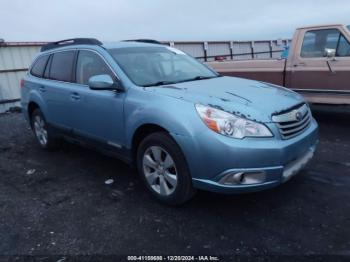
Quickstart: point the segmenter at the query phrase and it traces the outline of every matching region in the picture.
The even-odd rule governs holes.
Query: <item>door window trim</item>
[[[75,82],[74,84],[87,87],[89,85],[77,83],[76,80],[77,68],[77,64],[79,56],[80,51],[89,51],[95,53],[101,58],[102,58],[103,62],[105,63],[112,73],[120,83],[121,81],[120,79],[112,67],[107,61],[100,53],[95,50],[87,48],[81,48],[77,49],[77,53],[75,62],[74,71],[75,78]]]
[[[350,55],[344,56],[337,56],[338,54],[340,43],[342,38],[346,41],[349,46],[350,46],[350,42],[342,32],[340,30],[340,33],[337,45],[336,52],[336,59],[343,58],[350,58]]]
[[[73,80],[73,73],[74,67],[76,56],[77,50],[73,49],[68,49],[70,50],[60,50],[59,52],[55,52],[51,54],[51,61],[49,71],[49,75],[47,79],[47,80],[51,80],[60,82],[69,83],[74,83],[72,82]],[[72,52],[73,50],[73,54],[72,71],[70,73],[70,81],[56,80],[57,79],[52,79],[50,78],[52,67],[52,65],[55,53],[56,54],[66,52]]]
[[[39,78],[43,78],[46,70],[46,68],[50,60],[51,56],[52,55],[47,54],[43,54],[43,55],[38,56],[32,64],[28,71],[29,71],[30,74],[34,76]],[[43,70],[43,72],[41,76],[42,77],[38,76],[37,76],[32,73],[32,71],[37,63],[38,63],[39,59],[44,58],[45,56],[47,57]]]
[[[121,83],[121,80],[113,68],[103,56],[97,51],[93,49],[85,48],[71,48],[69,49],[61,50],[49,52],[46,53],[42,55],[45,55],[49,55],[50,57],[55,54],[56,53],[70,51],[76,51],[76,53],[79,53],[79,51],[90,51],[95,53],[101,57],[102,59],[107,65],[118,81]],[[43,80],[69,84],[84,86],[88,86],[89,85],[80,84],[75,82],[71,82],[56,80],[48,78],[41,77],[37,77],[33,75],[30,73],[31,69],[27,71],[29,75],[35,78]],[[75,58],[73,62],[73,70],[76,72],[77,54],[75,54]],[[40,55],[39,55],[32,64],[30,68],[32,68],[36,61],[42,56]],[[47,63],[44,71],[44,75],[45,73],[46,68],[48,65]],[[51,71],[51,62],[49,70]],[[50,63],[53,59],[49,58],[49,61],[51,59]]]
[[[301,56],[303,44],[305,40],[305,36],[308,32],[324,30],[338,30],[339,34],[340,34],[338,39],[336,53],[338,48],[340,37],[343,36],[344,39],[350,43],[350,40],[349,40],[347,35],[339,28],[335,27],[329,27],[331,28],[313,29],[306,29],[301,32],[302,37],[302,41],[299,41],[297,53],[298,53],[297,56],[298,60],[308,60],[319,61],[323,61],[328,58],[326,57],[305,57]],[[349,56],[343,57],[345,56],[336,56],[336,59],[339,59],[350,58]]]

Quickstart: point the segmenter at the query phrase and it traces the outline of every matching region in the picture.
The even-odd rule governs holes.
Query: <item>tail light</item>
[[[24,86],[24,79],[21,79],[20,82],[20,87],[23,88]]]

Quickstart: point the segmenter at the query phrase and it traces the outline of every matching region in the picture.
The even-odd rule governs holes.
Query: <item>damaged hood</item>
[[[302,96],[285,88],[270,84],[241,78],[231,77],[220,77],[212,79],[193,81],[155,87],[147,87],[145,90],[172,97],[190,102],[211,106],[236,115],[252,120],[260,122],[271,122],[271,116],[303,102],[304,100]]]

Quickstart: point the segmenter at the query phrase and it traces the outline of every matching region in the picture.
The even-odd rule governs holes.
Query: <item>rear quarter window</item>
[[[37,77],[42,77],[49,57],[49,55],[45,55],[40,57],[35,61],[35,62],[31,69],[31,74]]]
[[[55,80],[67,82],[71,82],[72,80],[73,63],[75,54],[75,51],[64,51],[53,54],[50,71],[49,78]]]

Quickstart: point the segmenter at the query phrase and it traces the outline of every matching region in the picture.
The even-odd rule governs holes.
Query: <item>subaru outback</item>
[[[198,189],[222,193],[240,193],[258,191],[274,187],[288,180],[300,171],[313,156],[317,140],[317,124],[312,116],[309,106],[299,94],[282,87],[266,83],[220,75],[208,67],[180,50],[152,41],[123,41],[112,44],[104,44],[94,38],[80,38],[51,43],[44,46],[21,83],[21,102],[24,114],[30,125],[40,146],[45,149],[54,149],[62,138],[95,148],[106,154],[111,155],[136,166],[141,177],[149,191],[159,200],[168,204],[181,204],[190,199]]]

